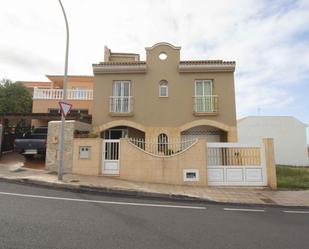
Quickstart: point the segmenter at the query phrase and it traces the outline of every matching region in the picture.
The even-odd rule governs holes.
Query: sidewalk
[[[83,176],[71,174],[66,174],[62,182],[57,180],[57,175],[44,170],[28,169],[22,167],[24,158],[18,155],[13,156],[15,162],[12,162],[12,156],[3,156],[0,162],[0,179],[4,179],[12,181],[28,182],[43,185],[83,190],[84,189],[112,193],[119,193],[131,195],[172,198],[195,198],[207,201],[211,201],[223,203],[256,204],[261,204],[289,206],[309,207],[309,190],[292,191],[284,190],[273,191],[267,188],[226,187],[208,187],[208,188],[161,184],[156,184],[136,182],[121,180],[111,177],[101,177]]]

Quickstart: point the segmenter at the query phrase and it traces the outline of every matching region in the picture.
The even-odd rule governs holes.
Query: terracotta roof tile
[[[88,78],[92,78],[95,76],[89,75],[67,75],[67,76],[72,78],[73,77],[79,77]],[[47,78],[52,77],[64,77],[64,75],[45,75]]]
[[[108,65],[145,65],[146,63],[146,61],[134,61],[120,62],[116,61],[118,62],[101,62],[97,64],[93,64],[93,66]]]
[[[209,64],[217,64],[228,65],[235,64],[235,61],[231,61],[215,60],[188,60],[184,61],[180,61],[180,64],[185,65],[192,65]],[[97,64],[93,64],[93,66],[97,66],[104,65],[108,66],[109,65],[145,65],[146,63],[146,61],[134,61],[120,62],[116,61],[118,62],[101,62]]]
[[[235,64],[235,61],[231,61],[215,60],[189,60],[185,61],[180,61],[180,64],[187,64],[191,65],[204,64]]]

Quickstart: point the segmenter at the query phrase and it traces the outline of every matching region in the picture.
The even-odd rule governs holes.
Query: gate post
[[[272,189],[277,189],[277,184],[276,169],[275,158],[274,147],[274,143],[272,138],[263,138],[263,142],[265,149],[265,161],[266,165],[267,181],[267,185]]]
[[[207,141],[208,140],[204,139],[201,141],[203,142],[205,146],[205,151],[204,149],[205,155],[205,165],[206,169],[205,173],[206,171],[206,175],[205,182],[206,180],[205,184],[207,185],[204,185],[208,187],[208,165],[209,167],[208,163],[209,159],[208,161],[208,155],[209,157],[208,152],[208,146]]]

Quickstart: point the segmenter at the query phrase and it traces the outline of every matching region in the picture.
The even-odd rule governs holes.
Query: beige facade
[[[241,146],[243,151],[257,151],[258,162],[253,166],[247,154],[240,153],[239,145],[229,144],[230,149],[209,142],[237,142],[234,79],[235,62],[227,62],[219,60],[187,61],[180,61],[180,48],[166,43],[160,43],[146,49],[146,61],[140,61],[140,55],[132,53],[113,53],[105,46],[104,62],[93,65],[94,76],[93,85],[92,129],[101,135],[97,138],[74,138],[74,130],[89,130],[90,127],[77,127],[77,123],[67,123],[65,131],[65,145],[66,171],[78,174],[99,176],[104,175],[132,181],[182,185],[207,186],[220,177],[219,170],[229,171],[229,179],[225,173],[221,185],[229,186],[235,184],[235,179],[243,173],[238,186],[269,186],[276,189],[276,176],[273,143],[272,139],[263,139],[263,146],[245,148]],[[58,145],[59,123],[50,122],[49,127],[46,164],[50,170],[58,170]],[[220,152],[215,154],[215,161],[211,153],[215,150]],[[160,136],[169,140],[160,141]],[[158,58],[163,54],[166,58],[162,59]]]
[[[161,157],[148,154],[141,150],[133,146],[125,139],[121,140],[120,161],[120,171],[119,175],[121,179],[144,182],[160,183],[180,185],[184,185],[207,186],[206,154],[206,144],[205,140],[200,140],[189,149],[177,155],[168,157]],[[187,170],[198,172],[198,179],[195,181],[186,181],[184,178],[184,172]]]
[[[128,139],[120,139],[120,145],[119,164],[120,166],[118,178],[128,180],[144,182],[160,183],[182,185],[186,185],[207,186],[206,155],[206,144],[204,140],[200,140],[190,148],[177,155],[168,157],[162,157],[148,154],[133,145],[129,143]],[[72,172],[77,174],[90,175],[102,175],[102,160],[100,154],[102,147],[102,139],[74,139],[73,158],[73,165]],[[197,181],[186,181],[184,178],[184,172],[187,170],[193,170],[198,171],[199,176]],[[88,147],[90,152],[89,158],[85,159],[80,158],[80,154],[79,152],[81,147]]]
[[[218,60],[180,61],[180,48],[167,43],[160,43],[146,49],[146,61],[138,61],[139,57],[135,54],[126,54],[122,57],[118,54],[117,60],[111,56],[112,54],[109,49],[105,48],[105,62],[93,65],[94,79],[93,124],[95,129],[100,132],[114,127],[121,126],[132,127],[145,132],[145,138],[155,138],[162,132],[174,138],[180,138],[182,130],[202,126],[213,127],[215,131],[220,132],[220,141],[237,141],[235,101],[234,78],[235,63]],[[115,94],[115,82],[129,82],[128,105],[125,112],[112,109],[113,105],[117,104],[113,98]],[[211,81],[211,96],[199,97],[200,108],[202,111],[197,112],[195,104],[196,100],[196,83],[199,80]],[[167,82],[168,96],[160,98],[160,84],[163,81]],[[158,57],[163,53],[168,57],[164,61]]]
[[[202,139],[198,140],[188,148],[178,153],[168,156],[162,156],[153,154],[146,151],[133,144],[130,140],[125,138],[120,140],[119,146],[117,150],[118,166],[118,173],[111,176],[121,179],[133,181],[179,185],[208,186],[209,172],[210,168],[208,151],[208,147],[206,141]],[[73,161],[72,170],[73,173],[87,175],[105,175],[103,171],[104,160],[104,140],[97,138],[86,138],[81,139],[74,139],[72,161]],[[274,150],[273,139],[266,138],[262,140],[264,145],[258,153],[263,157],[259,157],[255,167],[252,164],[252,159],[248,158],[248,153],[245,154],[243,159],[239,159],[239,154],[228,158],[234,162],[241,162],[242,167],[249,170],[257,167],[261,169],[265,167],[265,176],[267,181],[260,186],[268,186],[273,189],[277,189],[276,172],[276,167],[274,161]],[[197,177],[193,181],[185,177],[186,172],[195,172]],[[87,148],[88,154],[86,158],[82,158],[81,151],[82,148]],[[248,186],[252,186],[251,182],[247,182]],[[243,150],[251,149],[243,147]],[[239,184],[242,186],[246,186],[246,184]],[[238,147],[235,151],[239,151]]]

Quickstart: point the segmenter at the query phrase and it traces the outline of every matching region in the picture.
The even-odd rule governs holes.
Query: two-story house
[[[63,99],[63,75],[48,75],[46,77],[51,81],[47,82],[22,82],[29,90],[33,94],[33,98],[32,113],[35,114],[42,113],[40,114],[59,114],[58,116],[60,117],[59,101]],[[73,75],[68,76],[67,89],[67,102],[71,103],[72,107],[71,114],[79,113],[84,114],[92,114],[93,104],[92,106],[93,96],[93,76]],[[50,120],[54,120],[54,115],[49,116],[39,119],[32,119],[32,126],[46,126]]]
[[[276,187],[275,166],[273,159],[273,144],[271,139],[264,139],[254,144],[220,143],[224,142],[237,142],[234,80],[235,62],[216,60],[180,60],[180,48],[167,43],[158,43],[146,49],[146,60],[142,61],[137,53],[113,53],[105,46],[104,62],[93,64],[94,79],[93,84],[92,135],[86,138],[74,138],[73,130],[75,121],[70,123],[71,129],[67,130],[65,148],[67,158],[65,171],[76,174],[112,176],[127,180],[157,183],[207,186],[212,185],[235,186],[267,186]],[[55,171],[58,167],[57,151],[59,147],[55,142],[59,132],[59,124],[51,123],[47,145],[47,168]],[[93,136],[96,132],[102,139]]]
[[[146,48],[146,60],[141,62],[139,54],[127,53],[113,53],[105,46],[104,62],[93,64],[94,79],[93,120],[93,127],[100,133],[102,138],[109,139],[117,139],[128,136],[138,138],[162,140],[192,138],[206,138],[208,142],[237,142],[237,139],[234,80],[235,62],[218,60],[180,60],[180,48],[167,43],[159,43]]]

